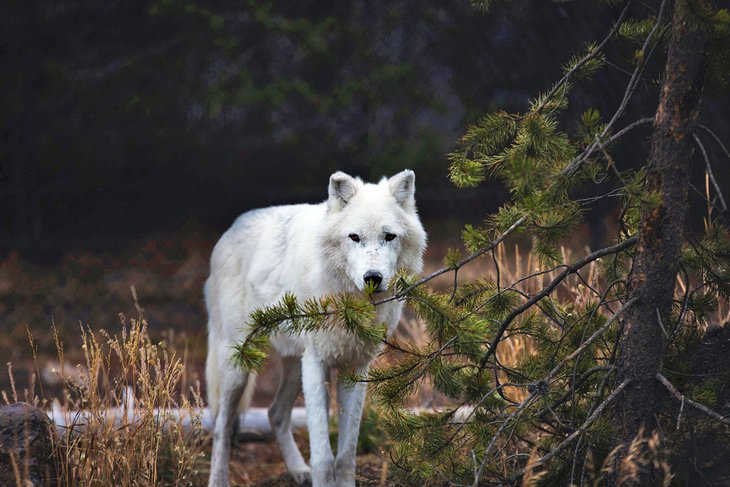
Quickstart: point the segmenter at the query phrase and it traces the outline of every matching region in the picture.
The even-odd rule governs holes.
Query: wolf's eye
[[[356,242],[360,242],[360,237],[356,234],[352,233],[354,234],[350,234],[349,237],[352,241]]]
[[[396,237],[396,235],[391,233],[387,233],[385,236],[385,241],[391,241],[395,239]]]

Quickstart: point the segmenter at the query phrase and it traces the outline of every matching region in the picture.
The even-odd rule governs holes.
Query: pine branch
[[[622,11],[613,27],[605,38],[601,42],[598,46],[587,54],[570,69],[553,87],[543,99],[541,103],[532,111],[539,113],[545,106],[558,92],[581,68],[600,54],[602,50],[617,33],[621,25],[624,18],[628,12],[633,2],[632,0],[629,0]]]
[[[632,76],[628,84],[621,102],[609,122],[601,133],[596,137],[596,141],[588,146],[580,155],[575,158],[560,172],[560,176],[566,176],[574,173],[593,153],[598,147],[598,143],[606,137],[617,121],[623,114],[627,105],[635,90],[641,75],[647,62],[654,50],[657,44],[651,45],[651,43],[662,22],[664,10],[669,0],[663,0],[655,23],[652,29],[646,38],[641,51],[644,54],[637,63]]]
[[[556,407],[568,399],[574,396],[576,387],[583,379],[583,377],[576,379],[578,364],[577,359],[583,350],[606,331],[617,318],[623,314],[628,307],[634,304],[635,299],[624,304],[620,309],[613,313],[612,317],[586,340],[585,333],[589,328],[585,329],[581,342],[581,346],[559,363],[553,371],[553,376],[556,375],[562,365],[568,361],[575,359],[573,374],[573,380],[571,384],[571,390],[566,393],[563,397],[553,402],[552,407]],[[603,295],[600,296],[600,300],[588,317],[590,321],[601,306],[605,306],[610,310],[606,302],[606,299],[612,288],[618,283],[623,281],[617,280],[608,285],[605,290]],[[600,387],[597,397],[601,397],[603,391],[603,387]],[[608,373],[604,379],[603,384],[608,376]],[[606,366],[613,369],[613,365]],[[615,346],[612,352],[615,353]],[[580,277],[580,273],[576,274]]]
[[[493,436],[484,453],[478,469],[476,470],[474,482],[471,487],[478,487],[480,479],[489,457],[489,454],[496,443],[497,439],[510,423],[514,419],[521,414],[524,409],[535,399],[537,398],[539,394],[537,390],[533,390],[510,415],[509,417],[502,421],[502,423]]]
[[[639,299],[634,297],[618,310],[605,324],[583,343],[572,353],[553,368],[543,380],[539,381],[530,393],[516,409],[502,423],[491,439],[484,454],[473,485],[478,487],[478,482],[488,459],[488,455],[496,443],[497,439],[506,428],[510,422],[514,419],[538,397],[546,393],[548,386],[560,371],[564,364],[576,357],[599,336],[631,306]],[[580,428],[585,428],[597,418],[605,408],[613,399],[617,393],[627,385],[628,380],[621,385],[600,405],[594,411],[585,424]],[[576,435],[583,431],[579,429],[570,436]],[[570,442],[566,440],[565,445],[559,446],[560,450]],[[542,462],[550,458],[543,457]],[[570,441],[575,438],[568,437]]]
[[[390,297],[374,302],[375,306],[395,300],[401,299],[406,296],[412,291],[418,287],[445,273],[457,270],[485,253],[490,251],[494,248],[519,227],[527,220],[527,216],[523,216],[490,243],[472,254],[459,261],[453,266],[444,267],[420,279],[414,283]]]
[[[636,243],[638,237],[634,236],[613,246],[596,251],[568,266],[544,288],[532,298],[511,312],[502,322],[500,327],[480,361],[480,368],[484,368],[490,356],[496,352],[496,348],[501,340],[503,335],[513,320],[518,316],[548,295],[566,278],[588,264],[604,256],[621,252]]]
[[[621,392],[631,381],[631,379],[626,379],[618,386],[612,392],[594,411],[579,428],[572,433],[562,442],[542,457],[532,462],[531,467],[533,468],[542,464],[548,461],[554,457],[559,453],[573,441],[581,435],[586,432],[587,428],[599,417],[610,403],[614,401]],[[525,468],[521,468],[510,475],[510,481],[515,481],[526,472]]]
[[[559,265],[543,270],[539,270],[520,278],[513,282],[507,287],[503,288],[483,302],[474,307],[467,313],[459,319],[462,320],[480,311],[503,293],[510,291],[515,292],[527,300],[532,298],[529,294],[515,287],[525,281],[547,274],[554,272],[565,266]],[[560,328],[564,328],[564,322],[562,322],[547,310],[541,308],[540,310],[552,321]],[[463,299],[470,297],[468,294],[465,298],[462,295],[462,300],[456,304],[462,304]],[[575,273],[581,280],[585,282],[578,272]],[[607,292],[614,286],[615,282],[608,287]],[[478,294],[479,291],[474,291],[471,295]],[[601,302],[605,302],[605,296]],[[594,294],[598,294],[595,290]]]
[[[598,372],[609,372],[605,375],[611,375],[617,368],[613,365],[598,365],[589,369],[574,380],[571,384],[571,389],[566,392],[560,397],[551,403],[549,408],[556,408],[571,398],[575,396],[575,390],[586,381],[589,377]]]
[[[574,351],[554,367],[544,380],[548,383],[555,377],[565,363],[574,359],[588,346],[597,338],[610,327],[610,325],[620,317],[627,309],[638,301],[638,297],[634,297],[623,305],[607,322],[585,341]]]

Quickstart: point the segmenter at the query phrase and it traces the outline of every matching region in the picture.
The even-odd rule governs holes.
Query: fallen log
[[[90,421],[96,424],[102,423],[118,425],[131,424],[140,419],[145,409],[135,407],[134,394],[127,393],[123,399],[121,407],[108,408],[100,412],[92,412],[81,410],[70,410],[63,407],[57,400],[52,403],[52,407],[47,413],[49,418],[55,425],[60,434],[83,430]],[[206,432],[211,432],[213,428],[213,417],[209,408],[193,408],[154,408],[151,415],[164,425],[168,422],[177,424],[185,428],[191,428],[197,424]],[[245,436],[266,437],[273,434],[268,417],[268,408],[252,407],[239,417],[237,434]],[[291,424],[294,429],[306,427],[306,407],[295,407],[292,411]],[[469,420],[474,409],[470,407],[462,407],[457,410],[452,419],[453,423],[460,423]],[[425,413],[435,413],[439,411],[422,408],[412,408],[411,412],[416,414]]]

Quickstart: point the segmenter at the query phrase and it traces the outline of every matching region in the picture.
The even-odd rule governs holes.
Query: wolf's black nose
[[[363,277],[366,284],[373,287],[377,289],[382,281],[382,274],[378,272],[372,271],[367,271]]]

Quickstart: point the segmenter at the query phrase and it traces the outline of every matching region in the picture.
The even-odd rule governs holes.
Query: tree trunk
[[[615,421],[619,444],[627,446],[642,430],[649,434],[656,430],[655,411],[660,398],[656,374],[660,371],[664,349],[664,335],[669,321],[682,242],[682,236],[687,210],[687,193],[691,160],[693,151],[693,134],[696,127],[705,78],[708,44],[711,34],[711,25],[699,18],[697,8],[708,7],[709,2],[676,0],[662,90],[654,122],[655,130],[651,146],[646,186],[647,191],[661,194],[661,203],[645,212],[642,219],[636,254],[628,285],[630,297],[637,297],[638,301],[627,313],[620,343],[618,366],[618,383],[628,378],[632,381],[617,402]],[[655,485],[658,479],[649,468],[635,485]],[[626,473],[619,463],[616,480],[623,485],[633,484],[622,480]]]

